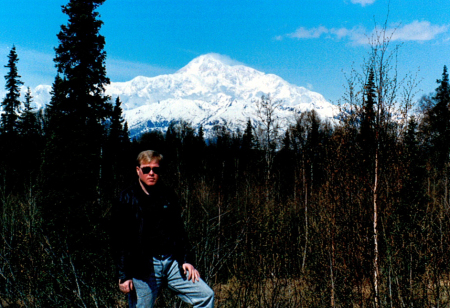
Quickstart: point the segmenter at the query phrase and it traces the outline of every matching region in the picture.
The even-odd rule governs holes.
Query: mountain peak
[[[199,56],[191,61],[189,62],[192,63],[216,63],[230,66],[243,65],[243,64],[225,55],[223,55],[216,53],[210,53]]]
[[[332,119],[338,111],[318,93],[291,84],[276,75],[265,73],[244,65],[226,56],[210,53],[195,58],[174,74],[149,78],[133,85],[129,84],[118,85],[114,83],[107,87],[107,94],[113,97],[119,95],[123,103],[124,112],[132,136],[136,136],[146,131],[167,129],[168,123],[182,119],[192,124],[194,128],[202,126],[207,136],[212,135],[217,125],[223,125],[233,131],[239,130],[243,131],[249,118],[255,126],[260,122],[257,113],[256,101],[260,100],[263,95],[269,96],[274,101],[280,102],[275,116],[280,120],[280,126],[285,127],[290,123],[294,123],[296,115],[307,110],[316,109],[322,117]]]
[[[274,101],[280,102],[276,115],[282,127],[295,122],[295,118],[298,114],[307,110],[316,109],[323,118],[332,119],[338,111],[336,107],[327,102],[322,95],[292,84],[273,74],[267,74],[242,64],[226,56],[214,53],[210,53],[198,57],[194,59],[176,73],[151,77],[139,76],[128,82],[113,82],[105,88],[106,94],[112,97],[112,103],[118,95],[122,102],[122,107],[132,136],[137,136],[146,131],[155,130],[165,131],[170,122],[182,119],[192,124],[194,128],[202,126],[206,135],[213,134],[216,125],[222,125],[233,131],[244,130],[249,118],[255,126],[260,120],[257,115],[256,101],[260,100],[263,95],[268,96]],[[47,86],[43,91],[35,90],[36,97],[34,101],[38,106],[43,101],[49,102],[51,86]]]
[[[195,74],[202,73],[209,71],[220,71],[229,70],[233,66],[243,66],[240,62],[234,60],[226,56],[215,53],[207,53],[209,54],[202,55],[196,58],[191,61],[184,67],[177,72],[180,73],[191,73]]]

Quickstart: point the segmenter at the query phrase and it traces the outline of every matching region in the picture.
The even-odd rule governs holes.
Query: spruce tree
[[[5,75],[6,83],[5,89],[7,90],[6,96],[2,102],[3,112],[2,117],[2,121],[1,126],[3,134],[11,135],[17,133],[17,128],[16,123],[18,116],[19,112],[19,108],[21,103],[19,99],[20,95],[20,86],[24,84],[20,79],[21,77],[18,73],[17,64],[19,60],[17,55],[15,46],[13,46],[8,56],[8,64],[4,66],[9,69],[7,74]]]
[[[371,172],[373,168],[373,161],[375,153],[375,149],[376,145],[375,140],[376,118],[375,108],[376,100],[376,88],[374,79],[375,77],[373,67],[371,67],[369,71],[367,82],[364,87],[364,91],[362,111],[359,137],[362,159],[361,158],[363,170],[360,170],[364,173],[368,171]]]
[[[36,139],[40,136],[40,128],[37,117],[36,113],[31,105],[33,98],[30,88],[28,86],[25,96],[24,104],[24,108],[22,111],[18,120],[18,131],[22,136],[27,137],[30,141]]]
[[[19,99],[20,97],[20,87],[23,83],[20,79],[21,77],[18,73],[17,64],[19,60],[17,55],[15,46],[13,46],[8,55],[8,64],[4,66],[8,69],[8,73],[4,76],[6,81],[5,90],[6,88],[6,95],[1,104],[3,112],[1,116],[0,129],[0,144],[2,145],[2,149],[0,152],[0,175],[3,180],[4,186],[3,188],[9,192],[13,189],[19,189],[19,182],[23,181],[18,168],[21,163],[17,156],[20,151],[19,147],[17,147],[18,141],[18,131],[17,122],[19,115],[19,110],[21,103]]]
[[[52,139],[56,139],[60,143],[56,146],[62,152],[70,151],[73,158],[70,164],[70,169],[75,168],[75,172],[70,173],[69,178],[72,185],[83,186],[85,193],[94,193],[100,176],[100,159],[102,143],[105,135],[104,122],[110,112],[110,106],[107,102],[109,98],[104,93],[104,86],[110,82],[106,75],[105,61],[107,53],[103,50],[105,43],[105,38],[98,33],[103,22],[98,19],[99,14],[94,10],[105,1],[93,1],[72,0],[62,8],[63,13],[67,14],[69,18],[68,25],[61,25],[61,30],[57,36],[60,42],[59,46],[55,48],[56,56],[54,60],[59,75],[55,81],[54,95],[49,110]]]
[[[111,140],[113,140],[116,146],[116,150],[124,148],[122,147],[129,143],[129,138],[125,123],[125,119],[123,118],[120,98],[117,97],[112,113],[111,118],[111,123],[109,131],[109,135]]]
[[[99,13],[95,11],[105,0],[71,0],[67,5],[62,7],[63,13],[67,14],[69,18],[69,24],[61,26],[61,30],[57,36],[60,42],[59,46],[55,48],[56,56],[54,60],[59,74],[63,77],[66,90],[67,101],[67,106],[71,112],[82,113],[79,115],[87,123],[91,122],[98,123],[105,119],[108,115],[108,97],[104,95],[105,85],[110,83],[110,81],[106,74],[105,62],[106,58],[106,52],[104,51],[105,39],[98,33],[103,23],[99,18]]]
[[[99,18],[99,13],[95,11],[105,0],[70,0],[68,4],[62,7],[62,12],[68,16],[68,23],[62,26],[58,34],[59,44],[55,49],[56,55],[54,59],[58,74],[53,85],[51,104],[48,108],[47,140],[44,158],[44,168],[47,172],[45,180],[45,187],[48,191],[46,205],[55,210],[48,209],[54,221],[68,226],[67,230],[91,219],[99,215],[100,208],[96,205],[100,202],[101,157],[106,137],[105,123],[111,112],[111,106],[108,102],[109,98],[104,93],[105,87],[109,82],[106,72],[105,64],[106,54],[104,50],[105,40],[99,31],[103,23]]]
[[[248,119],[245,131],[244,132],[242,142],[242,148],[244,151],[248,151],[254,149],[255,145],[255,138],[253,134],[253,129],[252,124],[250,119]]]
[[[113,199],[124,187],[126,179],[127,181],[126,175],[131,175],[134,171],[133,161],[130,156],[130,152],[131,144],[129,138],[127,126],[122,114],[121,102],[119,97],[117,97],[110,119],[110,124],[108,132],[107,141],[105,145],[102,158],[103,160],[103,165],[108,167],[102,169],[102,179],[103,191]]]
[[[197,132],[197,142],[200,149],[200,150],[204,150],[205,146],[206,146],[204,132],[203,127],[201,124]]]
[[[295,183],[295,178],[296,164],[298,163],[295,159],[292,143],[291,136],[291,129],[287,129],[282,140],[281,146],[281,150],[277,152],[275,160],[274,168],[274,172],[276,175],[278,180],[279,186],[277,189],[279,191],[279,195],[282,199],[283,203],[287,202],[287,197],[293,192]]]
[[[450,113],[449,109],[450,103],[450,89],[449,78],[446,65],[443,67],[442,79],[436,81],[439,85],[436,89],[436,93],[434,97],[435,104],[431,111],[431,139],[432,151],[435,162],[437,168],[440,169],[449,161],[450,145]]]
[[[361,133],[365,138],[370,139],[374,138],[372,136],[375,124],[375,113],[374,106],[376,102],[376,92],[374,78],[374,71],[372,67],[369,73],[368,80],[364,88],[364,92],[363,110],[361,126]]]
[[[18,172],[26,177],[27,185],[34,182],[36,170],[39,170],[41,158],[42,144],[42,131],[38,119],[38,114],[31,105],[33,99],[30,88],[28,86],[23,105],[23,109],[17,121],[17,129],[18,133],[17,140],[15,147],[16,150],[15,159],[19,162],[16,167]],[[26,164],[20,163],[26,161]]]

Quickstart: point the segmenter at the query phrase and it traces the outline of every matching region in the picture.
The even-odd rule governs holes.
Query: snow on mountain
[[[49,85],[39,85],[33,89],[31,89],[33,98],[34,108],[39,109],[43,108],[46,105],[50,102],[51,96],[50,94],[51,90],[51,86]],[[24,91],[27,91],[22,86],[21,93],[21,97],[24,97],[26,92]]]
[[[202,125],[206,136],[210,135],[216,125],[225,125],[230,131],[244,130],[249,118],[255,126],[259,121],[256,111],[256,101],[260,100],[262,95],[269,96],[274,101],[281,102],[275,115],[283,128],[295,121],[295,117],[302,112],[315,109],[323,119],[333,120],[338,113],[338,108],[325,100],[321,94],[311,91],[303,87],[292,85],[276,75],[264,73],[238,63],[224,56],[216,54],[207,54],[196,58],[174,74],[157,76],[152,78],[140,76],[126,82],[113,82],[106,87],[106,94],[112,97],[112,103],[119,95],[124,113],[132,137],[137,136],[144,132],[156,129],[164,132],[171,121],[183,120],[191,123],[193,127],[197,128]],[[38,109],[43,107],[50,102],[51,85],[41,85],[32,89],[33,107]],[[26,88],[22,87],[21,99],[25,96]]]
[[[338,112],[337,107],[326,101],[323,96],[318,93],[290,84],[276,75],[264,73],[243,65],[233,63],[222,56],[215,54],[207,54],[194,59],[187,65],[172,75],[163,75],[151,78],[139,76],[128,82],[112,83],[106,89],[106,94],[110,95],[115,99],[118,95],[122,102],[125,117],[128,123],[131,134],[136,135],[154,129],[165,130],[170,121],[182,119],[189,122],[196,128],[202,125],[207,136],[216,125],[225,125],[231,130],[239,129],[243,131],[249,118],[255,125],[258,121],[256,114],[256,101],[261,99],[261,95],[270,96],[275,101],[281,102],[276,114],[282,126],[286,126],[290,123],[294,123],[295,116],[304,111],[315,109],[321,117],[332,120]]]
[[[32,95],[32,104],[31,104],[34,109],[40,109],[44,107],[50,102],[51,96],[50,94],[51,90],[51,86],[47,85],[39,85],[34,88],[30,88]],[[21,86],[20,91],[20,96],[19,100],[23,102],[25,99],[25,95],[27,91],[27,87],[25,86]],[[0,90],[0,101],[4,101],[3,100],[6,96],[6,90]],[[0,113],[2,112],[1,110]]]

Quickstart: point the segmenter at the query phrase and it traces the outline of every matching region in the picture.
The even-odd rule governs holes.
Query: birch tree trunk
[[[377,224],[378,218],[378,162],[379,164],[378,157],[378,147],[375,154],[375,172],[374,177],[373,200],[373,221],[374,243],[374,257],[373,262],[374,292],[375,308],[379,308],[379,289],[378,291],[379,283],[379,268],[378,259],[379,255],[378,246],[378,226]]]

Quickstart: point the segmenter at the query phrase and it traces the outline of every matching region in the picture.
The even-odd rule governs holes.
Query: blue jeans
[[[171,255],[158,257],[153,257],[154,272],[147,278],[143,280],[133,278],[134,290],[135,288],[137,299],[136,308],[144,308],[153,307],[159,291],[162,285],[166,285],[179,297],[185,302],[199,308],[202,307],[214,308],[214,291],[202,280],[196,282],[188,281],[186,277],[180,273],[179,267],[177,261],[173,259]],[[130,308],[133,305],[132,300],[130,300]]]

